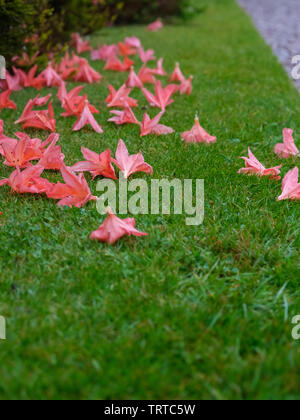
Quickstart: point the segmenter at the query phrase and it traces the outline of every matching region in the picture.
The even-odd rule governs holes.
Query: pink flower
[[[39,51],[38,51],[31,57],[33,58],[29,58],[28,54],[25,52],[22,53],[22,58],[21,58],[17,56],[13,57],[12,61],[16,63],[19,67],[28,67],[34,64],[35,61],[39,54]]]
[[[137,75],[134,70],[134,67],[131,67],[131,68],[128,80],[127,79],[126,86],[129,88],[143,88],[143,84],[139,77]]]
[[[113,122],[118,125],[131,124],[140,124],[138,120],[136,118],[132,110],[126,102],[124,100],[124,109],[123,111],[119,111],[115,110],[109,112],[115,115],[115,117],[113,117],[108,120],[109,122]]]
[[[134,99],[129,97],[130,93],[131,93],[131,89],[126,87],[125,83],[117,92],[112,85],[108,85],[108,86],[110,93],[106,100],[107,106],[109,108],[117,107],[124,108],[124,103],[126,103],[131,107],[137,107],[138,105],[138,101]]]
[[[154,50],[152,49],[145,51],[141,46],[138,51],[141,61],[145,64],[147,64],[147,62],[155,60]]]
[[[55,132],[56,122],[53,109],[52,102],[49,102],[48,106],[48,110],[32,110],[33,107],[38,106],[44,106],[48,101],[51,96],[50,94],[43,98],[39,98],[39,94],[35,99],[29,101],[24,110],[20,119],[15,122],[15,124],[23,123],[23,129],[29,128],[33,128]]]
[[[282,184],[282,193],[278,199],[278,201],[290,199],[291,200],[300,200],[300,183],[298,183],[299,174],[299,170],[296,166],[295,168],[289,171],[284,178]]]
[[[122,56],[127,56],[135,55],[136,53],[136,49],[132,47],[132,46],[125,43],[123,43],[119,42],[118,44],[119,50],[119,54]]]
[[[194,77],[192,76],[190,76],[190,78],[186,80],[183,81],[180,86],[180,90],[179,90],[181,95],[187,94],[185,95],[191,95],[192,93],[192,82]]]
[[[152,69],[148,68],[144,65],[141,69],[138,75],[138,76],[140,80],[143,84],[156,84],[156,80],[153,74]]]
[[[158,76],[162,76],[162,77],[167,75],[167,74],[163,67],[163,58],[161,58],[158,60],[157,67],[156,69],[151,70],[152,74]]]
[[[172,74],[170,78],[170,81],[173,82],[181,82],[181,83],[185,81],[185,78],[182,72],[181,73],[180,64],[178,63],[176,63],[175,69]]]
[[[42,72],[39,77],[44,79],[47,87],[58,87],[63,81],[62,79],[53,68],[50,62],[47,68],[47,69]]]
[[[134,61],[131,60],[126,56],[123,62],[123,64],[116,56],[112,56],[110,57],[109,57],[104,68],[104,70],[109,70],[119,72],[125,72],[129,71],[134,64]]]
[[[142,89],[143,92],[150,105],[153,107],[157,107],[163,109],[161,110],[165,110],[167,106],[168,106],[174,102],[174,100],[170,98],[174,95],[174,93],[178,91],[178,86],[173,84],[168,86],[164,88],[162,88],[161,81],[157,81],[156,83],[155,90],[155,96],[145,88]]]
[[[17,106],[11,99],[10,101],[10,96],[12,92],[11,90],[7,90],[0,94],[0,111],[3,109],[10,109],[17,110]]]
[[[247,174],[252,175],[254,174],[262,177],[263,176],[270,176],[272,180],[273,179],[280,180],[280,170],[282,166],[282,165],[268,169],[265,168],[252,153],[250,149],[251,148],[248,149],[249,157],[242,157],[246,164],[246,167],[239,170],[238,173],[243,174]]]
[[[163,28],[163,24],[161,20],[162,19],[159,19],[149,25],[148,26],[148,31],[156,32]]]
[[[30,161],[39,159],[41,155],[41,150],[38,148],[34,148],[30,147],[30,143],[26,137],[24,138],[14,144],[5,142],[2,145],[3,150],[3,154],[5,158],[4,165],[13,167],[26,168],[32,165]]]
[[[107,209],[107,217],[103,224],[95,231],[89,236],[93,240],[97,240],[101,242],[107,242],[112,245],[125,235],[132,236],[147,236],[147,234],[139,231],[135,229],[135,221],[133,218],[121,219],[116,216],[111,209]]]
[[[97,197],[93,196],[83,174],[77,176],[68,168],[63,164],[60,170],[64,180],[66,184],[58,183],[56,184],[46,191],[48,199],[49,198],[61,200],[56,204],[59,206],[79,207],[83,207],[86,203],[92,200],[96,202]]]
[[[97,83],[104,77],[97,72],[89,65],[88,61],[84,59],[80,59],[79,66],[77,73],[74,78],[75,81],[80,82],[84,82],[92,84]]]
[[[113,166],[112,167],[111,151],[107,150],[99,155],[96,153],[86,148],[82,147],[81,150],[84,157],[86,161],[79,162],[74,165],[71,169],[72,172],[86,172],[86,171],[90,172],[93,177],[93,179],[97,176],[102,176],[108,178],[117,179],[115,173]]]
[[[18,91],[22,89],[22,81],[20,78],[20,74],[13,66],[14,74],[15,75],[11,75],[7,70],[6,73],[6,79],[2,81],[1,79],[0,89],[5,90]]]
[[[143,122],[141,126],[141,137],[151,134],[160,135],[171,134],[175,131],[171,128],[161,124],[159,124],[159,122],[165,111],[161,111],[152,121],[151,119],[147,113],[144,114]]]
[[[24,84],[25,87],[32,87],[39,90],[46,86],[46,81],[43,76],[42,78],[40,75],[36,77],[37,65],[35,65],[35,66],[31,68],[26,77]]]
[[[6,144],[12,147],[13,147],[17,144],[17,140],[12,138],[10,138],[5,135],[4,134],[4,124],[3,120],[0,120],[0,154],[4,156],[4,154],[3,145]]]
[[[207,144],[216,142],[217,138],[210,135],[201,127],[198,116],[196,116],[195,121],[195,123],[193,127],[190,131],[184,132],[182,135],[182,139],[186,141],[188,143],[207,143]]]
[[[148,174],[153,174],[153,170],[151,166],[145,162],[142,153],[134,155],[129,155],[128,151],[125,144],[123,140],[119,140],[119,141],[116,153],[116,159],[113,161],[123,174],[126,179],[131,175],[137,172],[144,172]]]
[[[44,170],[43,166],[37,165],[35,166],[31,166],[27,168],[21,172],[19,167],[11,174],[9,178],[0,181],[0,186],[6,185],[10,186],[12,190],[18,193],[24,194],[25,193],[40,194],[45,193],[53,186],[49,181],[45,179],[40,177],[40,176]]]
[[[97,122],[93,116],[89,108],[89,104],[87,100],[86,99],[86,103],[81,115],[78,119],[73,128],[73,131],[78,131],[82,129],[85,126],[89,124],[97,133],[103,133],[103,131],[101,127]]]
[[[118,51],[118,47],[117,46],[113,44],[114,45],[104,45],[97,50],[93,51],[92,50],[91,56],[92,60],[97,60],[106,61],[111,57],[116,57]]]
[[[141,47],[142,45],[140,40],[136,37],[128,37],[126,38],[125,39],[125,43],[130,46],[134,48],[138,48],[137,49]]]
[[[75,47],[78,55],[79,54],[80,54],[87,51],[91,51],[92,47],[90,46],[89,41],[84,42],[78,33],[74,33],[73,35],[72,33],[72,43]]]
[[[50,144],[48,148],[44,151],[42,156],[39,162],[39,165],[43,166],[45,169],[50,170],[60,170],[62,166],[64,163],[64,158],[65,158],[64,154],[62,154],[61,150],[61,146],[56,145],[57,142],[59,138],[59,134],[51,134],[47,141],[51,143]]]
[[[294,130],[285,128],[283,131],[283,143],[280,143],[275,146],[275,151],[274,149],[275,154],[276,154],[283,158],[288,158],[292,156],[299,156],[300,153],[298,149],[295,144],[293,137],[293,131]]]

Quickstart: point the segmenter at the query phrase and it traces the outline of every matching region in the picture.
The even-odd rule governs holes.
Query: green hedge
[[[115,12],[120,10],[122,5],[119,1],[101,0],[96,4],[91,0],[0,0],[0,54],[4,56],[9,64],[12,57],[20,54],[25,50],[30,56],[38,49],[41,54],[39,58],[40,64],[48,60],[47,54],[51,52],[60,52],[69,40],[72,32],[79,32],[83,35],[94,31],[100,29],[109,22],[112,22],[115,18]],[[32,41],[26,43],[27,37]]]

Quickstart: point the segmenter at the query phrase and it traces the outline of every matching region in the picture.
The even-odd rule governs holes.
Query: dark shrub
[[[38,62],[43,66],[48,59],[48,53],[60,52],[69,40],[72,32],[79,32],[84,35],[91,32],[99,29],[109,22],[113,21],[115,12],[120,10],[121,6],[119,0],[113,1],[112,7],[108,6],[111,0],[100,0],[96,3],[91,0],[0,0],[0,54],[5,56],[8,66],[13,56],[19,55],[24,51],[31,56],[36,50],[40,51]],[[31,42],[26,42],[27,38]]]

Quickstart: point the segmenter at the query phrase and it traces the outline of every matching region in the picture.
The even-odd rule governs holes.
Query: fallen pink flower
[[[16,70],[14,67],[13,69],[15,73],[12,76],[7,70],[6,73],[6,78],[5,80],[1,80],[0,88],[5,91],[5,90],[18,91],[22,89],[22,80],[20,80],[20,75]]]
[[[18,124],[24,122],[29,118],[32,117],[32,112],[33,114],[32,108],[38,106],[45,106],[48,102],[51,97],[51,94],[48,94],[48,95],[44,97],[40,97],[40,95],[37,95],[34,99],[30,99],[26,105],[21,116],[14,124]]]
[[[60,115],[63,117],[77,116],[77,117],[81,116],[87,100],[87,95],[79,96],[79,94],[83,88],[83,86],[79,86],[73,89],[69,92],[67,92],[66,87],[64,82],[60,88],[57,96],[58,96],[62,104],[62,106],[66,111]],[[89,108],[92,114],[99,114],[99,112],[93,105],[89,103]]]
[[[17,140],[13,138],[10,138],[5,135],[4,134],[4,124],[3,120],[0,120],[0,154],[3,155],[4,155],[3,147],[3,144],[7,144],[11,146],[12,147],[16,145],[17,144]]]
[[[66,52],[65,57],[62,58],[60,64],[56,65],[55,69],[62,79],[65,80],[69,79],[73,74],[73,76],[76,74],[78,70],[78,66],[80,62],[81,58],[75,55],[74,54],[71,60],[68,52]]]
[[[152,69],[148,68],[144,65],[141,69],[138,75],[138,77],[143,84],[156,84],[156,80],[153,74]]]
[[[44,78],[47,87],[59,87],[60,85],[63,81],[61,77],[58,74],[53,68],[50,62],[48,66],[39,76],[40,78]]]
[[[48,110],[31,110],[35,106],[43,106],[48,99],[51,95],[46,96],[48,97],[42,98],[37,97],[33,100],[30,100],[26,106],[20,119],[15,122],[15,124],[23,123],[23,129],[30,128],[35,128],[55,132],[56,121],[54,117],[54,113],[53,108],[51,100],[48,105]]]
[[[191,95],[192,93],[193,88],[192,86],[193,78],[195,77],[191,76],[190,77],[190,78],[186,80],[183,81],[180,86],[180,90],[179,90],[181,95]]]
[[[115,116],[111,118],[107,121],[112,122],[113,122],[118,125],[131,124],[140,124],[138,120],[136,118],[131,108],[127,106],[123,111],[119,111],[115,110],[109,112],[115,115]]]
[[[92,48],[89,43],[89,41],[83,41],[79,34],[77,33],[73,33],[72,36],[72,43],[76,49],[77,54],[80,54],[92,50]]]
[[[12,92],[11,90],[7,90],[2,93],[0,93],[0,111],[3,109],[10,109],[17,110],[17,106],[11,99],[10,101],[10,96]]]
[[[211,143],[215,143],[217,139],[216,137],[210,135],[201,127],[198,116],[196,116],[195,121],[195,123],[191,131],[184,132],[182,135],[182,139],[186,141],[188,143],[207,143],[207,144]]]
[[[150,105],[153,107],[157,107],[163,109],[161,110],[165,110],[167,106],[168,106],[174,102],[174,100],[170,98],[174,95],[174,93],[178,91],[178,86],[173,84],[168,86],[164,88],[162,88],[161,81],[157,81],[155,87],[155,96],[145,88],[142,89],[143,92]]]
[[[89,64],[87,60],[83,59],[81,59],[79,64],[79,68],[77,74],[74,76],[74,80],[78,82],[84,82],[92,84],[93,83],[98,83],[102,78],[103,80],[103,76],[101,75],[92,68]]]
[[[30,162],[30,161],[39,159],[41,155],[40,149],[32,148],[29,143],[27,138],[23,138],[15,144],[4,142],[2,145],[3,150],[3,154],[5,158],[4,165],[12,167],[26,168],[33,165]]]
[[[116,56],[118,51],[118,47],[117,46],[113,44],[114,45],[104,45],[97,50],[92,51],[91,55],[91,59],[93,60],[97,60],[106,61],[111,57],[115,57]]]
[[[131,68],[128,80],[127,79],[126,86],[129,88],[141,88],[143,87],[143,83],[142,82],[135,72],[134,69],[134,67],[131,67]]]
[[[290,199],[291,200],[300,200],[300,183],[298,183],[299,175],[299,171],[298,167],[295,167],[295,168],[289,171],[284,178],[282,184],[282,194],[279,196],[278,201],[286,200]]]
[[[63,178],[66,184],[59,183],[55,184],[51,188],[47,190],[47,197],[50,198],[60,200],[57,204],[59,206],[66,206],[70,207],[74,206],[79,208],[84,206],[88,202],[92,200],[96,201],[98,198],[92,195],[83,173],[77,176],[68,168],[63,164],[60,169]]]
[[[292,156],[299,156],[300,154],[299,150],[298,149],[295,144],[295,142],[293,138],[293,131],[294,130],[285,128],[283,131],[283,143],[280,143],[275,146],[275,151],[274,149],[275,154],[276,154],[283,158],[288,158]]]
[[[0,187],[6,185],[10,186],[12,190],[18,193],[25,194],[23,193],[40,194],[45,193],[53,186],[49,181],[45,179],[40,177],[44,170],[43,166],[37,165],[35,166],[31,166],[27,168],[21,172],[19,167],[12,173],[8,179],[4,179],[0,181]]]
[[[148,24],[147,30],[148,28],[148,31],[156,32],[163,28],[163,24],[161,20],[162,19],[159,19],[157,20],[149,25]]]
[[[96,132],[101,134],[103,131],[100,125],[98,124],[90,110],[88,101],[86,101],[85,106],[81,115],[78,119],[73,128],[73,131],[78,131],[82,129],[85,126],[89,124]]]
[[[107,121],[112,122],[113,122],[118,125],[131,124],[140,124],[129,105],[124,101],[124,110],[122,111],[115,110],[109,112],[115,115],[115,116],[111,118]]]
[[[133,218],[121,219],[116,216],[110,208],[107,211],[107,217],[102,225],[95,231],[89,236],[93,240],[97,240],[101,242],[107,242],[112,245],[116,242],[121,238],[127,235],[129,236],[133,235],[138,237],[147,236],[147,234],[139,231],[135,229],[135,219]]]
[[[127,57],[126,56],[123,62],[123,64],[117,57],[113,56],[108,59],[105,68],[104,66],[104,70],[109,70],[119,72],[125,72],[129,71],[134,64],[134,61],[131,60]]]
[[[128,57],[132,55],[135,55],[137,51],[136,50],[136,49],[129,45],[128,44],[119,42],[118,45],[119,49],[119,53],[121,56],[125,56]]]
[[[18,66],[23,67],[28,67],[33,65],[35,61],[39,54],[39,51],[37,51],[32,57],[31,59],[26,52],[23,52],[22,57],[23,58],[21,58],[17,56],[13,57],[12,61],[16,63]]]
[[[48,102],[52,96],[52,94],[48,94],[48,95],[44,97],[40,97],[40,94],[38,94],[32,101],[34,107],[38,107],[45,106]]]
[[[110,93],[107,98],[106,101],[108,109],[109,108],[117,107],[124,108],[124,102],[125,102],[131,107],[137,107],[139,102],[135,99],[129,97],[130,93],[131,93],[131,89],[126,87],[125,83],[117,92],[115,89],[112,85],[108,85],[108,86]]]
[[[157,76],[161,76],[163,77],[167,75],[167,74],[163,67],[163,58],[161,58],[158,60],[157,67],[156,69],[151,70],[152,74]]]
[[[66,85],[66,83],[64,81],[60,86],[57,95],[63,106],[64,101],[67,99],[72,100],[76,100],[77,98],[81,98],[83,97],[79,97],[79,94],[84,87],[82,86],[78,86],[73,89],[69,92],[67,92]]]
[[[116,159],[112,159],[113,163],[118,167],[123,174],[126,179],[131,175],[137,172],[144,172],[148,174],[153,174],[153,168],[149,164],[145,163],[142,153],[134,155],[129,155],[127,148],[123,140],[120,139],[118,145],[116,153]]]
[[[172,74],[170,78],[170,81],[173,82],[181,82],[181,83],[185,81],[186,80],[185,77],[182,72],[180,68],[180,64],[178,63],[176,63],[175,69]]]
[[[86,172],[86,171],[90,172],[93,177],[93,179],[98,176],[102,176],[108,178],[117,179],[115,173],[114,169],[112,165],[111,151],[107,150],[99,155],[96,153],[86,148],[82,147],[81,150],[84,157],[87,161],[82,161],[75,164],[71,169],[72,172]]]
[[[141,61],[145,64],[146,64],[150,61],[152,61],[156,59],[155,55],[154,54],[154,50],[152,49],[145,51],[141,46],[138,51]]]
[[[125,38],[125,44],[126,44],[131,47],[134,48],[138,49],[142,47],[141,41],[136,37],[129,37]]]
[[[268,169],[265,168],[258,160],[253,154],[250,149],[249,147],[248,149],[249,157],[242,157],[246,164],[246,167],[239,170],[238,173],[243,174],[247,174],[252,175],[254,174],[262,177],[263,176],[270,176],[272,180],[273,179],[280,180],[280,170],[282,166],[282,165]]]
[[[46,86],[46,81],[43,76],[42,78],[39,74],[39,76],[36,76],[37,68],[38,68],[36,64],[35,66],[30,69],[26,77],[26,79],[24,85],[26,87],[32,87],[39,90]]]
[[[46,170],[60,170],[62,166],[64,163],[64,158],[65,158],[64,154],[62,154],[61,150],[61,146],[56,145],[57,142],[59,138],[59,134],[53,134],[46,140],[50,143],[49,147],[45,150],[39,162],[39,165],[43,166]]]
[[[165,112],[166,111],[161,111],[155,118],[151,120],[151,119],[147,113],[144,114],[143,122],[141,126],[141,137],[151,134],[159,135],[163,135],[175,133],[173,132],[175,131],[171,128],[161,124],[159,124],[160,121]]]

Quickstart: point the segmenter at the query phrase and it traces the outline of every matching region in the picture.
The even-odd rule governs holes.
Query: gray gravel
[[[292,64],[292,57],[296,55],[300,55],[300,0],[237,0],[240,5],[244,8],[253,19],[256,26],[264,38],[271,47],[282,63],[291,77],[292,68],[296,66]],[[300,80],[294,82],[300,91]]]

